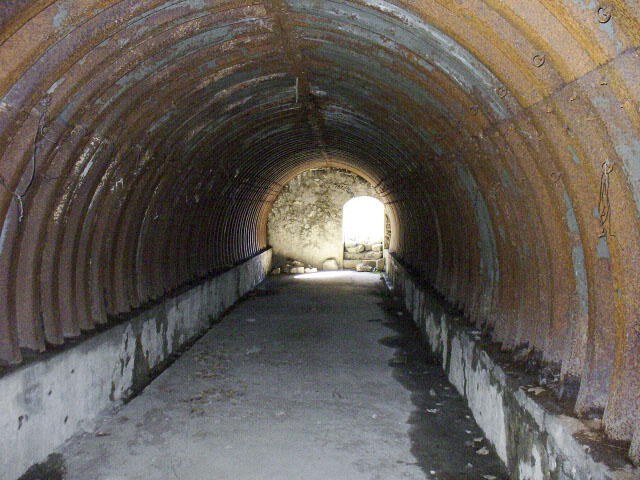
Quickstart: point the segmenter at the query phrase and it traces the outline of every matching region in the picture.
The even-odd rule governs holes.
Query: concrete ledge
[[[386,267],[389,279],[396,294],[401,295],[414,321],[425,335],[431,350],[441,358],[443,367],[450,381],[466,399],[475,419],[507,467],[513,479],[631,480],[640,478],[640,471],[627,464],[613,466],[598,462],[588,452],[590,447],[580,444],[574,435],[589,434],[590,428],[581,421],[570,416],[552,414],[507,377],[504,370],[490,357],[480,344],[479,337],[470,327],[461,324],[448,310],[442,301],[421,284],[401,263],[393,254],[385,252]]]
[[[156,371],[169,361],[170,357],[207,330],[213,320],[264,279],[271,265],[271,250],[267,250],[239,265],[176,296],[150,307],[131,319],[45,360],[26,365],[0,378],[0,478],[7,480],[18,478],[32,465],[42,461],[59,445],[81,430],[92,431],[92,420],[101,412],[117,403],[148,382],[151,373]]]

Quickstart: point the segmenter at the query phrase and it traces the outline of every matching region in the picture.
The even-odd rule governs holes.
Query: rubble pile
[[[309,265],[305,265],[302,261],[295,260],[289,258],[284,266],[275,268],[270,273],[274,275],[281,274],[295,274],[312,273],[316,273],[318,269]]]

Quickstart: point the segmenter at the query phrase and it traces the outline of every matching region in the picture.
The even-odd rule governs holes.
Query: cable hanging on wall
[[[18,210],[18,222],[21,223],[24,217],[24,211],[23,198],[25,197],[34,181],[36,169],[36,161],[38,145],[37,146],[38,136],[40,135],[49,142],[56,143],[45,136],[46,130],[43,121],[47,113],[50,102],[49,96],[45,96],[42,101],[43,110],[39,117],[33,141],[33,146],[31,158],[31,163],[32,167],[30,177],[28,182],[22,193],[12,190],[8,185],[4,177],[0,176],[0,184],[5,190],[11,194],[16,201],[16,203]]]
[[[599,199],[598,205],[599,221],[602,229],[600,233],[599,237],[616,236],[612,233],[611,226],[611,210],[609,194],[609,186],[610,188],[609,176],[613,169],[614,165],[607,158],[601,167],[602,171],[601,175]]]

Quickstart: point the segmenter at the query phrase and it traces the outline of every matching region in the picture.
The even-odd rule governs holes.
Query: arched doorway
[[[283,273],[299,273],[305,269],[334,270],[343,268],[344,237],[343,230],[343,212],[345,204],[357,198],[376,199],[377,193],[370,183],[353,172],[331,167],[310,169],[301,173],[285,184],[272,206],[267,223],[268,244],[273,248],[273,267]],[[375,237],[380,236],[376,230]]]
[[[361,196],[351,199],[343,205],[343,216],[344,268],[354,268],[360,271],[382,270],[384,268],[383,251],[384,229],[384,204],[373,197]]]

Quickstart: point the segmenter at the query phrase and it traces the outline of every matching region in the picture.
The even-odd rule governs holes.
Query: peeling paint
[[[54,93],[57,88],[64,82],[65,78],[66,77],[61,77],[60,79],[53,83],[49,89],[47,91],[48,94],[50,94]]]
[[[608,246],[607,237],[604,235],[600,237],[600,238],[597,245],[596,254],[597,258],[605,259],[609,259],[610,257]]]
[[[436,50],[437,56],[431,59],[440,68],[469,93],[475,88],[482,88],[485,96],[491,107],[499,118],[504,118],[508,115],[503,105],[494,90],[500,85],[492,73],[488,70],[461,46],[439,30],[406,11],[384,0],[365,0],[365,5],[376,8],[385,13],[390,14],[402,21],[406,25],[412,27],[417,34],[416,37],[421,37],[429,40],[433,44],[438,46]],[[464,67],[462,71],[456,70],[460,66]],[[423,47],[418,51],[428,50]]]
[[[61,27],[64,22],[67,18],[69,11],[72,5],[72,0],[62,1],[56,3],[57,12],[53,19],[52,27],[56,29]]]
[[[579,237],[579,230],[574,210],[566,190],[563,194],[566,208],[566,220],[569,231],[576,234],[575,244],[572,248],[572,257],[573,271],[576,283],[576,291],[578,298],[578,303],[579,313],[582,318],[586,318],[588,314],[588,288],[584,254]]]
[[[574,274],[576,281],[576,291],[578,296],[579,306],[579,312],[582,318],[586,318],[588,314],[588,291],[587,278],[585,266],[584,253],[582,247],[579,245],[575,245],[572,249],[572,259],[574,270]]]
[[[570,145],[567,146],[567,147],[571,155],[573,162],[577,165],[581,164],[580,163],[579,159],[576,154],[572,146]]]
[[[565,190],[563,193],[563,198],[565,202],[566,210],[566,219],[568,228],[570,232],[575,233],[579,233],[577,221],[574,210],[568,195]]]
[[[620,135],[620,141],[614,143],[615,149],[622,161],[622,166],[623,170],[632,190],[637,212],[640,212],[640,139],[639,139],[628,134]]]
[[[10,227],[11,217],[12,219],[11,215],[7,215],[4,219],[2,229],[0,233],[0,255],[3,253],[4,247],[7,237],[7,233]]]
[[[481,267],[482,272],[487,282],[485,293],[485,315],[488,315],[490,308],[490,303],[494,297],[494,292],[499,280],[497,249],[490,215],[482,194],[479,189],[472,176],[456,161],[455,165],[458,176],[464,188],[467,195],[467,199],[472,207],[481,241],[481,254],[482,258]]]

